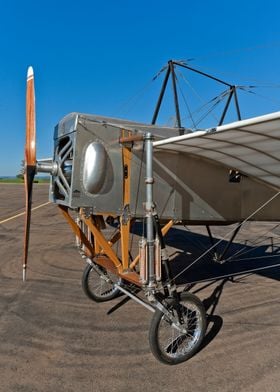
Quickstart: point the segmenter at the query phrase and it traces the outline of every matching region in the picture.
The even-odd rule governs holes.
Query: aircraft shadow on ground
[[[221,241],[217,238],[213,238],[213,242],[211,242],[209,236],[182,230],[183,229],[172,228],[166,238],[166,245],[174,248],[174,253],[170,264],[175,277],[180,274],[176,279],[177,285],[185,285],[185,289],[197,294],[213,284],[213,290],[209,296],[203,300],[203,302],[207,315],[207,331],[199,350],[200,351],[205,347],[217,336],[223,325],[223,321],[222,317],[215,313],[218,304],[220,300],[225,286],[227,282],[232,280],[239,281],[238,277],[233,278],[232,275],[245,273],[249,270],[266,267],[280,263],[280,250],[275,241],[271,238],[253,246],[246,245],[246,242],[233,242],[224,255],[225,262],[221,264],[214,260],[215,252],[222,255],[227,246],[228,241]],[[254,272],[259,275],[279,281],[280,279],[280,267],[276,267],[268,269]],[[204,284],[198,288],[195,283],[189,283],[202,280],[207,280]],[[217,246],[201,257],[210,248],[219,241]],[[213,281],[207,281],[214,278],[217,278]]]
[[[191,232],[186,232],[180,229],[173,228],[170,232],[166,239],[166,245],[174,247],[174,254],[171,263],[170,262],[174,276],[180,275],[176,279],[176,283],[180,285],[185,285],[185,288],[195,294],[213,287],[212,293],[202,300],[207,314],[207,331],[199,350],[200,351],[206,347],[219,333],[223,325],[223,318],[215,312],[221,298],[226,283],[232,279],[231,275],[258,268],[266,267],[280,262],[280,255],[279,248],[270,243],[268,244],[253,246],[249,246],[243,243],[232,243],[224,255],[225,263],[221,264],[214,261],[214,253],[222,254],[226,248],[228,241],[220,241],[216,248],[207,253],[204,257],[200,257],[220,239],[214,238],[212,244],[208,236]],[[280,267],[273,268],[256,272],[256,273],[273,279],[280,280]],[[191,282],[206,280],[205,284],[197,286],[195,283],[191,284]],[[215,278],[217,278],[213,281],[206,281]],[[223,278],[226,274],[231,276]]]
[[[174,276],[178,285],[184,285],[184,290],[197,294],[213,285],[213,291],[203,301],[204,306],[207,314],[207,331],[199,350],[200,351],[210,343],[217,335],[221,329],[223,324],[223,318],[215,313],[216,309],[221,298],[226,283],[230,281],[239,282],[242,278],[238,277],[232,278],[233,275],[244,274],[248,274],[248,271],[280,264],[280,249],[277,238],[269,237],[263,239],[262,242],[256,241],[253,247],[254,241],[253,239],[250,245],[245,239],[241,242],[233,242],[227,250],[223,257],[224,263],[215,262],[215,253],[222,255],[228,244],[228,241],[219,239],[214,237],[212,243],[208,235],[204,235],[179,228],[172,227],[165,238],[165,243],[168,248],[170,256],[170,265]],[[261,271],[251,272],[265,277],[279,281],[280,279],[280,267],[276,266]],[[143,224],[137,222],[133,227],[133,233],[141,236],[143,231]],[[196,281],[206,281],[201,285],[197,286]],[[216,247],[208,251],[216,243]]]
[[[264,268],[275,265],[276,267],[255,272],[259,275],[267,277],[276,280],[280,280],[280,267],[276,266],[280,263],[280,254],[279,239],[271,237],[264,238],[262,242],[253,240],[249,242],[245,239],[241,242],[233,242],[227,250],[223,258],[224,263],[219,263],[213,259],[215,252],[221,255],[227,247],[228,241],[213,237],[213,243],[211,243],[209,236],[193,232],[179,228],[172,227],[165,238],[165,243],[169,247],[170,263],[174,276],[178,276],[175,282],[180,285],[189,283],[200,280],[210,280],[214,278],[221,279],[226,275],[241,274],[253,269]],[[143,228],[143,224],[137,222],[133,227],[133,234],[141,235]],[[215,249],[209,250],[214,244],[218,243]],[[206,252],[205,256],[201,256]]]
[[[221,255],[227,247],[228,241],[223,240],[221,241],[217,238],[213,238],[213,242],[219,244],[202,257],[201,256],[213,246],[208,236],[178,229],[172,228],[166,239],[166,245],[171,246],[175,248],[171,263],[170,263],[175,276],[180,274],[176,280],[177,284],[183,284],[195,281],[202,280],[212,279],[216,277],[221,279],[226,275],[232,275],[241,273],[260,268],[264,268],[275,265],[277,266],[262,270],[254,273],[276,280],[280,280],[280,267],[277,267],[280,262],[280,249],[275,243],[272,238],[266,239],[264,244],[257,243],[256,246],[248,245],[245,243],[233,242],[224,255],[222,260],[226,261],[221,263],[215,261],[215,253]]]

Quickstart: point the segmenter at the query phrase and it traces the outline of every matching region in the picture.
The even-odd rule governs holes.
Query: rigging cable
[[[199,100],[200,100],[203,105],[202,107],[203,107],[209,104],[213,99],[212,98],[209,102],[205,102],[205,101],[198,93],[193,87],[189,81],[185,77],[183,73],[177,71],[181,77],[182,79],[188,86],[192,91],[194,95],[196,95]],[[213,115],[214,120],[218,122],[219,120],[217,116],[216,116],[214,112],[213,113],[211,112],[212,117]],[[199,112],[201,110],[195,110]],[[194,111],[193,113],[195,113]]]
[[[228,233],[225,236],[212,246],[206,251],[198,257],[191,263],[174,277],[174,280],[180,276],[189,269],[206,255],[212,250],[220,243],[226,239],[228,235],[232,234],[237,228],[242,226],[243,224],[249,220],[271,202],[280,194],[280,189],[279,191],[257,209],[251,214],[235,228]]]
[[[117,107],[115,111],[120,114],[117,114],[121,116],[122,116],[130,112],[132,109],[140,99],[147,91],[163,70],[162,68],[162,70],[144,85],[142,89],[141,89],[135,94]]]
[[[225,258],[224,262],[230,262],[238,255],[240,256],[251,252],[254,251],[262,246],[263,246],[263,244],[248,250],[247,247],[246,243],[244,246],[235,253],[231,255],[226,259]],[[263,239],[267,239],[268,238],[267,235],[269,232],[273,232],[276,228],[280,226],[280,224],[276,224],[272,229],[270,228],[264,233],[263,233],[259,236],[253,241],[250,241],[251,245],[252,246],[257,245],[261,242],[263,242]],[[279,237],[280,236],[276,237],[279,238]]]
[[[263,246],[263,244],[260,245],[252,249],[250,249],[248,250],[246,245],[234,254],[228,257],[224,262],[229,261],[231,262],[235,257],[239,255],[240,256],[246,254]],[[255,241],[250,241],[252,246],[257,245],[261,242],[263,242],[263,238],[267,238],[266,235],[269,232],[275,230],[278,226],[279,228],[280,224],[278,224],[273,228],[268,230],[263,234],[255,239]],[[244,253],[243,251],[244,249]]]
[[[242,86],[238,86],[239,90],[243,91],[249,94],[249,93],[257,96],[258,97],[262,98],[263,99],[271,102],[278,105],[279,107],[279,101],[269,97],[263,95],[255,92],[256,91],[248,90]],[[257,88],[262,86],[254,86],[254,88]]]
[[[195,57],[189,58],[185,60],[181,60],[180,62],[187,63],[192,61],[196,61],[198,59],[202,59],[215,58],[223,56],[225,57],[229,56],[233,56],[237,54],[246,52],[250,52],[261,49],[265,49],[275,47],[279,47],[280,45],[280,41],[272,41],[267,43],[248,47],[244,47],[238,48],[228,51],[216,51],[210,52],[207,54]]]
[[[190,119],[193,124],[194,129],[198,128],[197,127],[197,126],[192,115],[191,111],[184,94],[183,93],[181,86],[178,80],[177,75],[176,77],[177,84],[179,87],[179,89],[182,97],[187,109],[189,116]],[[179,74],[181,74],[180,72]]]
[[[278,263],[273,265],[255,268],[254,269],[250,269],[240,272],[232,273],[214,277],[210,278],[203,279],[189,282],[187,282],[188,286],[190,284],[194,284],[212,281],[213,280],[217,281],[223,279],[230,277],[241,275],[251,274],[254,272],[270,269],[278,267],[280,267],[280,263]]]
[[[209,108],[207,112],[198,120],[197,125],[201,123],[211,112],[213,112],[216,107],[230,94],[230,90],[224,90],[226,91],[222,92],[216,101],[213,105],[213,106]]]

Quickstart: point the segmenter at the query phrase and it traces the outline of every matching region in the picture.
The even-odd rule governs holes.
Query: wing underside
[[[190,134],[169,138],[154,142],[155,149],[174,151],[197,156],[206,159],[210,160],[258,180],[267,185],[276,189],[280,189],[280,112],[270,114],[217,127],[217,128],[194,132]]]

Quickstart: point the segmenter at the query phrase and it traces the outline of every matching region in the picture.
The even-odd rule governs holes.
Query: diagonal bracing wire
[[[178,86],[182,97],[187,109],[189,116],[189,117],[191,120],[193,124],[194,129],[196,129],[197,128],[196,124],[192,115],[192,113],[188,104],[185,96],[183,92],[180,84],[176,76],[177,84]]]
[[[210,107],[208,111],[198,120],[197,125],[203,121],[211,112],[213,112],[216,107],[230,94],[230,92],[229,90],[225,90],[227,91],[222,92],[217,98],[216,102],[214,103],[212,107]]]
[[[190,264],[176,275],[174,278],[174,280],[180,276],[189,269],[206,255],[212,251],[217,245],[223,241],[225,241],[227,237],[235,231],[238,227],[242,227],[243,226],[245,222],[249,221],[252,217],[260,211],[277,197],[279,196],[280,192],[280,190],[268,200],[252,213],[235,228],[225,235],[225,236],[212,246],[206,251],[198,257]]]
[[[216,97],[212,99],[208,102],[205,101],[198,93],[193,87],[186,77],[184,75],[182,72],[177,71],[177,72],[181,78],[187,85],[192,91],[195,96],[199,99],[202,104],[202,108],[209,104],[213,99],[216,99]],[[211,112],[212,117],[213,115],[214,120],[218,122],[219,120],[215,114],[214,112]],[[192,113],[198,112],[201,110],[199,109]]]
[[[250,89],[243,86],[238,86],[239,90],[241,90],[249,94],[252,94],[263,99],[267,101],[269,101],[275,104],[279,105],[279,101],[276,99],[274,99],[258,93],[252,90],[252,88],[256,88],[261,86],[251,86],[251,88]]]
[[[258,246],[248,250],[247,247],[248,246],[245,246],[232,255],[225,259],[225,262],[230,261],[236,260],[235,257],[238,256],[238,257],[256,250],[257,249],[258,249],[262,246],[262,244]],[[280,226],[280,224],[276,224],[272,229],[268,229],[264,234],[262,234],[253,241],[250,242],[252,246],[257,245],[260,243],[262,243],[264,238],[267,238],[267,236],[266,236],[269,232],[273,232],[276,228]]]
[[[204,279],[188,282],[188,286],[190,284],[194,284],[212,281],[216,281],[230,277],[241,275],[251,274],[254,272],[261,271],[278,267],[280,267],[280,263],[277,263],[277,264],[261,267],[250,269],[240,272],[232,273]]]

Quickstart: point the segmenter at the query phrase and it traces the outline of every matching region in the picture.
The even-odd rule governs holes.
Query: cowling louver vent
[[[58,165],[58,169],[56,177],[54,179],[54,186],[55,196],[57,199],[64,200],[68,199],[69,197],[71,187],[72,175],[73,153],[73,145],[72,141],[69,137],[65,137],[59,141],[58,145],[56,149],[56,161]]]

